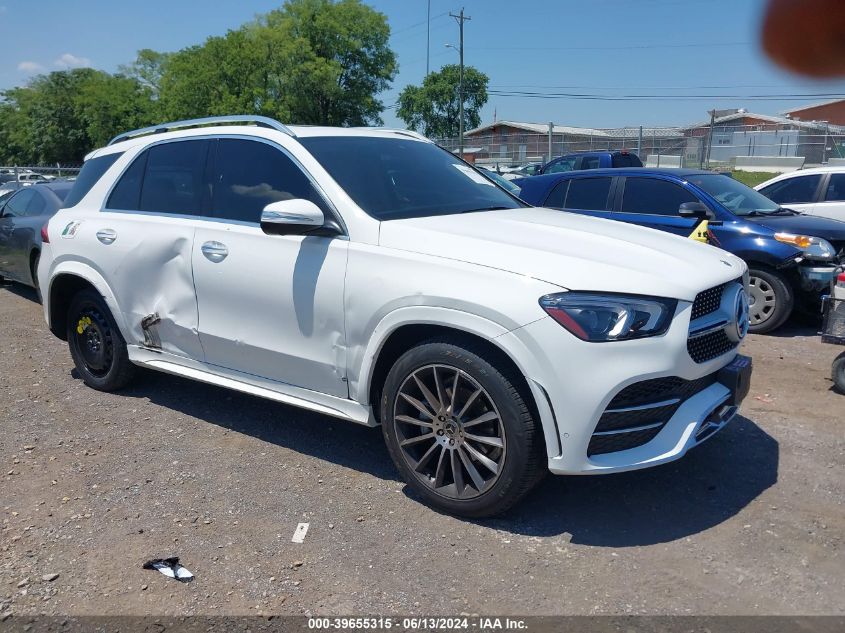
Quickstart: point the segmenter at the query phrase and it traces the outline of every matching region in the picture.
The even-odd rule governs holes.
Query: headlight
[[[789,244],[801,249],[805,257],[815,259],[832,259],[836,254],[833,246],[826,240],[822,238],[784,233],[776,233],[774,237],[778,241]]]
[[[543,296],[540,300],[541,307],[556,321],[577,337],[585,341],[598,342],[633,339],[659,335],[666,332],[670,324],[677,305],[677,300],[629,295],[602,294],[585,292],[565,292]]]

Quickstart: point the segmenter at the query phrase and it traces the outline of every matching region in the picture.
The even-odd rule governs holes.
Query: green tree
[[[0,163],[5,165],[22,164],[32,164],[36,162],[32,139],[32,133],[28,115],[34,94],[25,88],[13,88],[2,93],[2,102],[0,102]]]
[[[456,65],[446,65],[438,72],[430,73],[424,80],[422,86],[407,85],[401,92],[398,101],[397,116],[401,119],[412,129],[433,138],[451,138],[459,135],[460,86],[460,67]],[[488,99],[487,88],[489,77],[471,66],[464,66],[464,129],[468,130],[479,126],[481,122],[480,111]]]
[[[268,44],[262,34],[242,29],[228,32],[225,36],[209,38],[203,45],[190,47],[173,54],[169,60],[161,81],[161,104],[166,118],[177,119],[228,114],[252,113],[273,116],[277,115],[281,109],[272,97],[268,81],[269,67],[264,65],[272,62],[277,51],[264,49]]]
[[[262,114],[293,123],[332,125],[364,125],[381,123],[380,113],[384,107],[376,95],[388,87],[396,72],[396,57],[388,46],[389,30],[385,16],[356,0],[288,0],[283,7],[221,37],[210,37],[204,44],[184,49],[171,55],[164,64],[160,83],[162,107],[168,118],[178,118],[238,113]]]
[[[52,73],[35,77],[27,86],[5,91],[0,106],[0,162],[22,164],[79,162],[89,150],[104,144],[113,136],[126,129],[151,124],[155,116],[149,90],[133,79],[87,68]]]
[[[30,82],[21,104],[25,109],[35,162],[70,162],[79,161],[91,147],[84,124],[80,117],[76,102],[81,87],[98,71],[88,68],[81,68],[68,71],[55,72],[37,77]]]
[[[159,96],[161,81],[165,66],[170,57],[170,53],[163,53],[155,51],[151,49],[142,49],[138,51],[136,59],[133,63],[120,67],[120,72],[128,77],[136,79],[141,85],[149,89],[151,95],[155,100]]]
[[[152,89],[135,79],[121,75],[112,75],[102,72],[96,72],[80,85],[74,97],[74,102],[78,117],[84,128],[88,147],[99,147],[106,144],[110,139],[124,131],[154,124],[160,119],[156,102],[152,100]]]
[[[268,115],[292,123],[335,125],[379,125],[384,105],[376,96],[387,88],[397,72],[396,57],[388,45],[389,33],[386,17],[358,0],[289,0],[281,7],[237,29],[174,53],[160,53],[147,48],[139,51],[136,60],[115,75],[88,68],[49,73],[35,77],[25,86],[0,92],[0,163],[27,164],[81,161],[86,153],[123,131],[164,120],[239,113]]]
[[[375,96],[388,88],[397,71],[396,57],[388,45],[390,32],[386,17],[357,0],[288,0],[282,9],[269,13],[261,22],[292,45],[288,68],[279,74],[280,85],[295,120],[299,122],[329,125],[365,125],[383,123],[380,114],[385,107]]]

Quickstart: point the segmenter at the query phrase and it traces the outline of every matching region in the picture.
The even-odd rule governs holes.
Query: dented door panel
[[[204,356],[197,332],[198,317],[191,265],[191,255],[197,219],[117,212],[102,212],[96,220],[84,222],[76,239],[86,242],[85,247],[97,255],[91,258],[102,267],[104,278],[109,279],[129,330],[124,333],[129,344],[158,348],[166,352],[199,360]],[[145,319],[148,328],[141,327]]]
[[[199,333],[207,363],[336,396],[348,397],[345,379],[346,349],[344,329],[343,300],[348,240],[343,238],[265,235],[257,225],[206,222],[197,228],[193,252],[193,265],[199,314]]]

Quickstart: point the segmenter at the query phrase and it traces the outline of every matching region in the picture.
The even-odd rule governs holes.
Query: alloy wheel
[[[393,422],[402,457],[419,481],[438,494],[449,498],[462,500],[477,497],[490,489],[500,476],[506,455],[506,439],[500,414],[488,392],[465,371],[447,365],[437,364],[420,367],[407,376],[398,391],[393,410]]]

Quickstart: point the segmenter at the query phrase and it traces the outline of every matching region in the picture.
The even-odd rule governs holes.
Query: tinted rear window
[[[635,167],[642,167],[642,163],[636,155],[630,154],[614,154],[612,157],[612,167],[616,168]]]
[[[608,197],[610,190],[612,179],[609,177],[598,177],[596,178],[580,178],[571,180],[566,199],[565,208],[577,210],[606,210]]]
[[[72,188],[69,187],[63,187],[59,188],[50,188],[51,192],[62,201],[66,200],[67,197]]]
[[[84,196],[89,192],[102,176],[123,153],[114,153],[103,156],[94,158],[85,162],[74,183],[73,187],[64,199],[64,207],[69,208],[74,206],[79,203]]]
[[[625,181],[621,212],[626,213],[668,215],[677,215],[681,204],[698,201],[696,197],[679,185],[671,182],[653,178],[629,177]]]
[[[109,209],[126,210],[140,210],[140,195],[147,158],[149,151],[144,151],[133,162],[127,170],[123,173],[109,196],[106,207]]]
[[[827,201],[845,201],[845,174],[831,174],[824,200]]]
[[[814,201],[816,192],[821,181],[822,175],[818,175],[797,176],[780,181],[760,190],[761,193],[778,204],[791,204],[810,203]]]
[[[35,192],[26,209],[26,214],[30,216],[35,216],[41,214],[45,209],[47,205],[44,196],[39,192]]]
[[[201,213],[203,204],[203,180],[209,143],[205,140],[172,141],[149,148],[140,198],[140,210],[191,215]]]
[[[544,202],[544,206],[556,208],[563,208],[565,203],[570,180],[561,180],[554,188]]]

